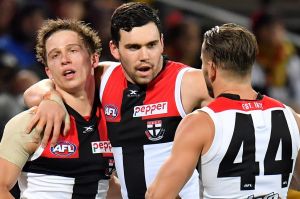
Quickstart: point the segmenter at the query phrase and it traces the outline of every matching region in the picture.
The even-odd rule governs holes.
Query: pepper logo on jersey
[[[144,105],[139,106],[135,106],[134,109],[133,117],[140,117],[154,115],[159,114],[163,114],[168,112],[168,102],[158,102],[160,103]]]
[[[77,148],[75,144],[65,141],[62,141],[60,142],[59,142],[54,146],[50,148],[51,153],[53,153],[55,155],[64,157],[69,156],[75,153]]]
[[[118,109],[115,105],[109,104],[110,105],[105,105],[104,107],[106,119],[108,120],[112,120],[118,116]]]
[[[164,133],[165,131],[162,127],[162,121],[160,120],[157,120],[153,121],[147,121],[147,130],[145,132],[146,135],[149,140],[153,141],[157,141],[163,138]]]
[[[112,147],[110,141],[99,141],[95,142],[91,142],[92,148],[92,150],[93,154],[100,153],[112,153],[111,149]]]

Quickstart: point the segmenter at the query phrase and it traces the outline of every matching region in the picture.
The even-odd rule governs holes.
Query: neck
[[[85,116],[90,116],[93,106],[95,94],[95,83],[91,84],[86,84],[84,88],[79,90],[74,93],[66,92],[60,92],[65,102],[66,103],[80,114],[80,115]]]
[[[246,77],[247,78],[242,78],[238,80],[235,79],[235,80],[222,79],[217,82],[214,83],[214,96],[216,97],[223,93],[227,93],[239,95],[241,99],[255,100],[257,97],[257,92],[252,88],[250,79]]]

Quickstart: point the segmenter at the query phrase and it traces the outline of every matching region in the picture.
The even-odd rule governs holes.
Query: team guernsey
[[[100,98],[104,108],[107,122],[108,133],[112,146],[112,150],[114,155],[117,173],[120,180],[122,196],[123,198],[138,199],[144,198],[147,187],[154,179],[160,167],[164,161],[170,154],[176,128],[184,115],[185,115],[180,98],[180,87],[183,74],[190,68],[178,63],[170,61],[165,61],[163,68],[159,75],[146,86],[137,85],[131,83],[126,80],[122,67],[119,63],[113,65],[104,73],[100,90]],[[189,181],[181,191],[180,196],[184,199],[189,198],[194,199],[199,198],[199,183],[197,170],[195,171]]]
[[[201,172],[203,185],[204,189],[203,194],[204,199],[216,198],[229,199],[248,199],[261,198],[284,199],[287,197],[287,193],[299,148],[299,130],[295,119],[289,107],[271,98],[259,94],[256,100],[241,100],[238,95],[222,94],[217,99],[201,110],[209,114],[215,125],[215,135],[211,146],[207,153],[202,156],[201,161]]]
[[[66,104],[65,105],[70,116],[70,130],[66,136],[60,136],[56,145],[52,147],[48,144],[45,148],[39,147],[30,157],[24,166],[18,182],[21,192],[21,198],[40,199],[95,199],[105,199],[108,188],[109,170],[113,163],[110,143],[107,138],[106,125],[104,118],[104,114],[99,103],[94,103],[92,114],[90,118],[82,117],[81,115]],[[32,114],[25,111],[20,115],[19,119],[12,120],[11,122],[30,121]],[[16,123],[12,126],[16,127],[21,124]],[[27,126],[22,124],[22,128]],[[20,130],[22,134],[25,130]],[[15,129],[11,129],[13,132]]]

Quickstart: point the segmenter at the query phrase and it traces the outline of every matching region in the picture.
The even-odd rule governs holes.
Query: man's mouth
[[[68,76],[74,74],[76,72],[73,70],[68,70],[63,73],[64,76]]]
[[[146,72],[150,70],[150,67],[148,66],[144,66],[137,69],[137,70],[141,72]]]

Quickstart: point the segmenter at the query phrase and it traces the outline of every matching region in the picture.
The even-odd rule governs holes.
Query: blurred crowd
[[[82,20],[90,23],[92,27],[96,29],[101,37],[103,46],[101,60],[113,60],[108,48],[108,44],[110,36],[110,17],[115,8],[121,4],[128,1],[120,0],[7,0],[0,0],[0,7],[1,12],[0,23],[0,132],[2,132],[5,124],[11,117],[26,108],[23,103],[22,94],[28,87],[41,79],[45,78],[44,67],[36,61],[34,49],[37,30],[46,18],[66,18]],[[259,48],[259,52],[253,73],[253,84],[256,89],[263,94],[267,94],[288,104],[300,112],[300,60],[295,47],[287,38],[285,34],[286,29],[280,17],[269,11],[266,6],[254,12],[250,17],[252,21],[252,30],[257,37]],[[202,34],[205,30],[212,27],[205,27],[200,23],[199,16],[195,16],[190,13],[170,7],[152,0],[144,0],[144,2],[151,3],[158,10],[162,20],[163,26],[165,46],[165,53],[171,60],[182,62],[196,68],[201,68],[200,52],[200,48],[202,41]]]

